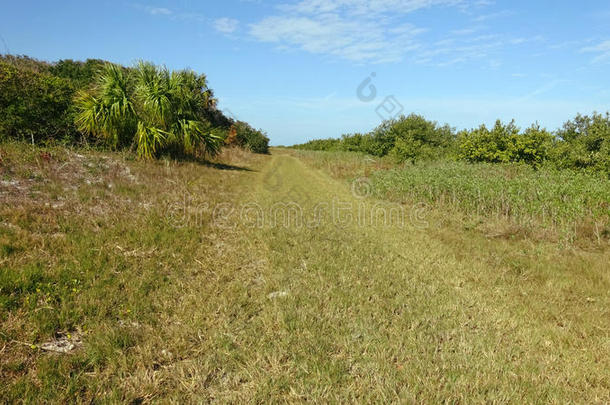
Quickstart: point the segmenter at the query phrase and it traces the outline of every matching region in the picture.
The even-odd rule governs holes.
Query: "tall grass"
[[[348,181],[365,176],[371,184],[371,190],[375,197],[410,204],[423,203],[446,214],[446,218],[453,220],[459,218],[470,223],[487,222],[486,232],[492,225],[492,219],[517,226],[519,233],[543,235],[573,240],[577,237],[585,237],[600,242],[610,238],[610,181],[603,174],[576,170],[547,168],[535,169],[528,165],[510,164],[472,163],[448,160],[424,163],[397,165],[386,159],[373,158],[362,154],[346,152],[323,152],[295,151],[300,157],[316,167]]]
[[[536,170],[523,165],[471,164],[445,161],[434,163],[408,166],[403,168],[375,172],[372,176],[372,182],[377,195],[396,200],[404,199],[458,209],[467,214],[488,217],[492,216],[509,218],[513,221],[523,223],[535,221],[545,227],[567,230],[568,227],[581,226],[586,224],[597,225],[597,232],[603,232],[609,223],[610,205],[610,182],[601,176],[589,174],[580,171],[544,169]]]

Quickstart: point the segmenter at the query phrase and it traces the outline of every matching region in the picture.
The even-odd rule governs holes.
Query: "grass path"
[[[53,160],[45,163],[28,145],[5,145],[0,212],[0,403],[29,402],[68,403],[284,403],[288,402],[515,403],[610,403],[610,251],[565,250],[555,245],[523,240],[489,239],[477,233],[447,227],[430,212],[366,198],[367,183],[351,186],[309,166],[306,162],[280,150],[263,157],[226,149],[222,164],[203,165],[196,162],[134,162],[117,155],[52,150]],[[83,340],[80,348],[67,355],[41,351],[38,345],[68,334]],[[292,208],[302,210],[303,224],[281,215]],[[394,213],[404,210],[404,220],[383,221],[383,213]]]
[[[404,226],[363,225],[356,220],[340,226],[327,215],[316,228],[274,225],[250,230],[250,237],[266,247],[267,265],[262,275],[264,295],[280,292],[288,295],[261,302],[260,308],[240,337],[243,372],[257,382],[258,399],[307,400],[347,399],[356,401],[391,400],[470,402],[561,402],[570,400],[601,403],[609,400],[608,272],[584,255],[558,262],[541,252],[536,256],[510,250],[521,246],[503,246],[475,240],[451,244],[434,230],[423,230],[408,221]],[[275,155],[257,178],[250,198],[266,209],[278,203],[296,202],[310,215],[317,204],[339,201],[355,216],[361,211],[370,212],[378,202],[356,198],[348,186],[310,169],[293,156]],[[517,266],[502,264],[520,258]]]

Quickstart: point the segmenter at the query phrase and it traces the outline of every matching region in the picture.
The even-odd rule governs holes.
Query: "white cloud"
[[[423,30],[408,24],[391,28],[371,21],[353,20],[345,19],[335,14],[326,14],[313,17],[308,16],[288,17],[269,17],[251,26],[251,33],[257,40],[285,45],[294,46],[311,53],[332,55],[359,62],[364,61],[383,62],[400,60],[405,51],[416,48],[418,44],[413,40]]]
[[[610,40],[606,40],[596,45],[592,46],[585,47],[581,49],[581,52],[588,53],[597,53],[598,55],[591,61],[594,63],[599,63],[606,62],[610,61]]]
[[[155,15],[171,15],[173,14],[172,11],[166,8],[150,7],[146,9],[150,14]]]
[[[214,28],[219,32],[226,34],[230,34],[235,32],[239,26],[239,21],[235,19],[227,18],[219,18],[221,19],[216,19],[213,23]]]
[[[457,5],[463,3],[465,0],[378,0],[374,1],[366,0],[303,0],[294,5],[285,5],[280,8],[299,13],[310,14],[345,12],[351,15],[374,15],[386,13],[406,14],[421,9],[442,5]]]
[[[404,58],[407,53],[420,47],[417,37],[427,30],[408,23],[399,23],[400,18],[418,10],[438,6],[449,6],[462,5],[466,0],[303,0],[294,4],[285,4],[279,7],[278,15],[270,16],[250,26],[250,35],[257,40],[276,44],[279,49],[299,49],[316,54],[329,55],[357,62],[371,62],[376,63],[398,61]]]
[[[511,16],[515,13],[509,10],[504,10],[502,11],[501,11],[489,14],[480,15],[474,18],[473,19],[474,22],[478,22],[478,23],[494,19]]]

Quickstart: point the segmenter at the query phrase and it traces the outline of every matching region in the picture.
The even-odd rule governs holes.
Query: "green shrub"
[[[311,140],[306,143],[294,146],[296,149],[316,151],[327,151],[340,150],[340,146],[341,140],[339,139],[327,138],[329,139],[323,139]]]
[[[412,114],[408,116],[402,116],[397,119],[387,120],[383,122],[371,132],[367,134],[356,133],[351,135],[343,135],[341,139],[328,139],[311,141],[301,145],[297,145],[296,148],[306,150],[331,151],[343,151],[360,152],[379,157],[390,155],[398,162],[435,159],[446,155],[454,141],[453,131],[448,125],[440,126],[435,122],[429,121],[418,115]]]
[[[515,162],[526,163],[537,168],[549,159],[553,147],[554,137],[551,133],[546,130],[541,128],[538,124],[534,124],[521,134],[513,137],[511,162]]]
[[[255,153],[260,153],[264,154],[268,153],[269,145],[269,139],[265,133],[260,130],[255,129],[247,123],[241,121],[237,121],[234,126],[236,131],[236,142],[239,146],[249,150]]]
[[[0,139],[23,139],[28,140],[32,139],[36,142],[52,139],[56,140],[77,137],[77,132],[72,120],[74,115],[72,104],[74,89],[69,81],[49,74],[28,69],[21,69],[11,64],[0,62]]]
[[[84,62],[69,60],[62,60],[49,66],[49,72],[54,75],[71,81],[76,88],[84,88],[89,86],[94,83],[96,77],[107,62],[97,59],[89,59]]]
[[[553,160],[559,168],[576,168],[589,169],[604,172],[610,176],[610,113],[604,115],[595,113],[591,116],[586,116],[578,115],[574,120],[566,122],[563,127],[558,133],[559,142],[553,152]]]
[[[46,62],[31,58],[25,55],[16,55],[4,54],[0,56],[0,63],[5,63],[13,66],[21,70],[22,69],[32,71],[38,73],[50,73],[51,64]]]
[[[209,102],[205,77],[188,70],[171,72],[167,69],[150,63],[141,62],[132,70],[126,70],[119,65],[107,64],[96,80],[95,86],[89,90],[80,92],[76,100],[78,112],[76,122],[82,132],[104,138],[113,148],[136,145],[139,157],[151,158],[164,151],[175,152],[182,154],[216,154],[220,149],[222,139],[212,133],[212,127],[201,114]]]
[[[526,163],[536,167],[548,160],[553,143],[553,135],[538,125],[533,125],[522,133],[513,120],[508,124],[503,124],[499,119],[491,131],[484,125],[472,131],[463,131],[458,135],[459,145],[458,156],[462,159],[472,162],[503,163]]]
[[[391,124],[387,136],[394,141],[394,146],[389,153],[395,160],[399,162],[437,159],[443,156],[454,141],[454,137],[452,129],[447,125],[441,127],[436,122],[428,121],[424,117],[413,114],[406,117],[402,117]]]
[[[514,123],[514,121],[506,126],[499,119],[491,131],[483,124],[477,129],[470,131],[463,131],[458,135],[459,143],[459,157],[465,160],[472,162],[506,163],[511,161],[511,146],[512,138],[518,134],[519,130]]]

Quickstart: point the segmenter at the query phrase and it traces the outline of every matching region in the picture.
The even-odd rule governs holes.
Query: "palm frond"
[[[155,127],[148,127],[141,122],[138,122],[136,136],[138,140],[138,146],[137,150],[138,156],[145,159],[149,159],[153,158],[159,146],[162,145],[167,135],[167,133]]]

